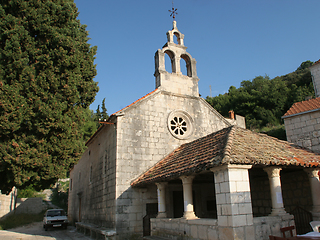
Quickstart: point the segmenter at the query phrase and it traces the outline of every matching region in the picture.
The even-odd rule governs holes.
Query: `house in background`
[[[86,143],[87,149],[79,161],[70,172],[70,184],[68,204],[68,215],[71,222],[93,229],[93,225],[112,229],[114,239],[128,239],[134,235],[151,235],[174,236],[183,239],[239,239],[243,240],[256,239],[268,239],[269,234],[280,235],[280,228],[294,224],[292,212],[297,204],[317,214],[320,210],[320,186],[318,174],[320,155],[310,151],[271,137],[246,130],[244,118],[230,113],[230,119],[226,119],[199,96],[196,61],[186,50],[184,43],[184,36],[178,29],[174,20],[172,30],[167,32],[167,43],[155,53],[155,90],[123,109],[111,115]],[[171,62],[171,73],[165,69],[165,55],[168,55]],[[181,74],[181,68],[185,64],[187,75]]]
[[[300,102],[294,103],[292,106],[285,114],[282,118],[283,118],[286,130],[287,140],[300,146],[308,148],[314,151],[320,152],[320,94],[320,59],[310,67],[316,98]]]

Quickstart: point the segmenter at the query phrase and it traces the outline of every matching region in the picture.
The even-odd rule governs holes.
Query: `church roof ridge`
[[[128,108],[129,108],[137,103],[151,95],[156,92],[160,90],[157,87],[156,89],[140,98],[127,106],[112,114],[109,118],[112,116],[116,115]]]

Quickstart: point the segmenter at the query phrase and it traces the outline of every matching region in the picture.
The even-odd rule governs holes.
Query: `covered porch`
[[[230,127],[197,140],[183,145],[146,172],[132,183],[133,187],[142,187],[148,185],[157,185],[156,190],[153,194],[157,197],[158,214],[156,218],[151,218],[151,235],[168,236],[175,236],[183,239],[268,239],[269,235],[280,235],[280,228],[294,225],[294,217],[291,213],[297,205],[313,213],[313,220],[319,220],[320,211],[320,189],[318,164],[320,159],[318,154],[299,148],[280,140],[235,127]]]

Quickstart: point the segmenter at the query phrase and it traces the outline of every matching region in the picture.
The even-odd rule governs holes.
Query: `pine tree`
[[[13,186],[24,188],[31,185],[36,189],[42,189],[49,186],[59,178],[64,176],[80,156],[84,148],[82,128],[85,116],[84,112],[94,100],[98,88],[93,79],[96,74],[94,59],[96,48],[89,45],[86,27],[77,20],[78,12],[73,0],[2,0],[0,7],[0,146],[0,189],[2,193],[10,191]]]

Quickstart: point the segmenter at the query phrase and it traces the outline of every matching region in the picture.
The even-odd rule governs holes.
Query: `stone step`
[[[173,239],[158,236],[145,236],[144,235],[143,240],[171,240]]]

